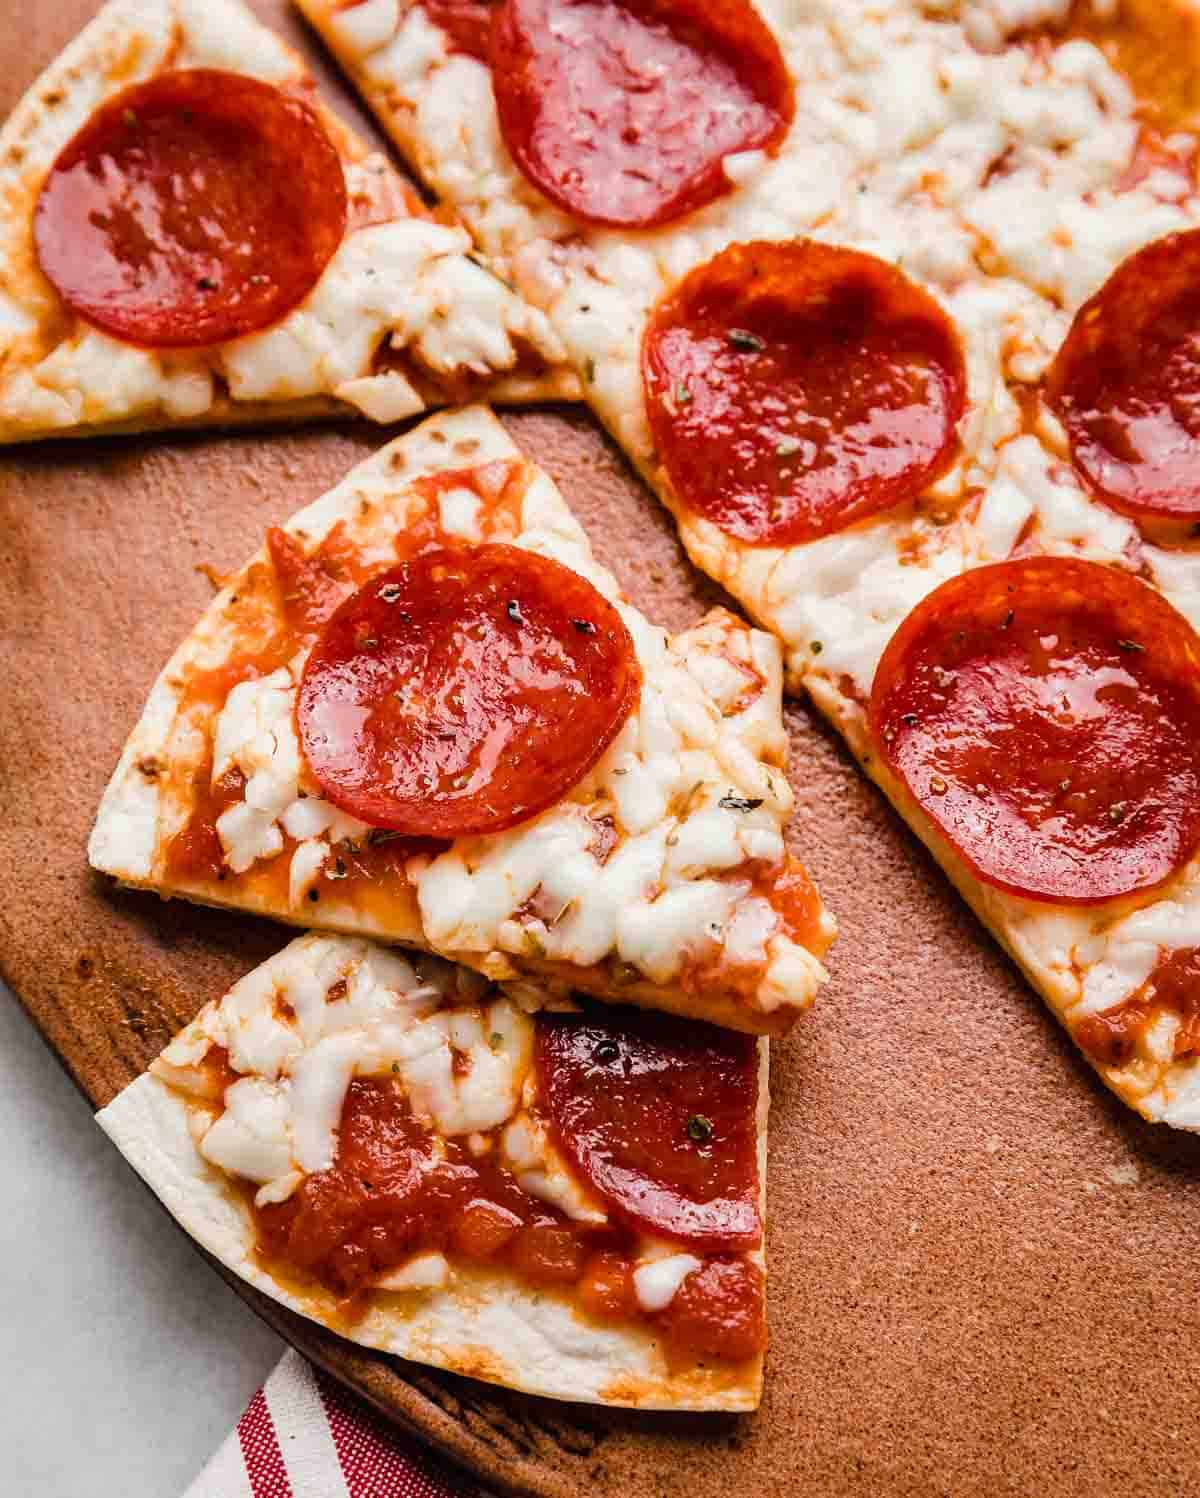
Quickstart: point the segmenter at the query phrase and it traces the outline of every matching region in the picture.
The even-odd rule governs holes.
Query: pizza
[[[1195,627],[1200,623],[1200,436],[1198,123],[1200,12],[1184,0],[719,0],[299,1],[414,168],[465,221],[491,265],[551,320],[595,412],[675,517],[689,555],[783,643],[788,688],[807,692],[1052,1008],[1107,1084],[1145,1118],[1200,1129],[1200,801]]]
[[[112,0],[34,85],[0,132],[0,442],[85,433],[236,424],[350,414],[388,423],[489,390],[499,399],[521,400],[572,393],[549,323],[472,257],[471,241],[458,223],[436,219],[386,160],[369,149],[319,100],[304,61],[234,0]]]
[[[100,1124],[182,1225],[231,1272],[289,1307],[366,1346],[547,1397],[663,1409],[744,1410],[758,1405],[765,1340],[763,1231],[767,1090],[767,1041],[673,1017],[595,1005],[556,1007],[527,984],[514,995],[467,969],[345,937],[310,935],[297,939],[203,1010],[99,1116]]]
[[[267,536],[265,548],[227,581],[156,682],[103,798],[88,850],[93,867],[131,886],[271,916],[282,921],[421,947],[503,981],[527,979],[763,1033],[782,1033],[814,999],[835,925],[783,835],[792,804],[781,710],[782,664],[778,642],[720,608],[673,638],[626,602],[549,478],[525,460],[488,410],[478,406],[434,417],[360,464],[334,489]]]

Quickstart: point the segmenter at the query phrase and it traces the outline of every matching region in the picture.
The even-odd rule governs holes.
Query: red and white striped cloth
[[[290,1349],[252,1400],[235,1428],[184,1498],[474,1498],[480,1492],[465,1478],[450,1475],[322,1372],[316,1370],[295,1351]]]

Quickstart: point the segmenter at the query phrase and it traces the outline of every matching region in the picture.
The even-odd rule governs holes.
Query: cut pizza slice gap
[[[561,348],[547,321],[472,257],[469,237],[460,226],[433,218],[403,179],[320,101],[303,59],[234,0],[112,0],[31,88],[0,132],[0,185],[7,206],[0,232],[0,442],[85,433],[304,419],[324,414],[357,414],[386,423],[487,390],[501,400],[571,396],[575,381],[560,367]]]
[[[557,1002],[526,983],[512,995],[465,968],[344,937],[300,937],[206,1007],[98,1117],[103,1128],[185,1229],[228,1269],[281,1303],[363,1345],[539,1395],[616,1405],[702,1410],[749,1410],[759,1403],[765,1340],[763,1228],[767,1098],[767,1041],[662,1015]]]
[[[477,407],[432,418],[355,468],[341,484],[268,536],[267,547],[229,581],[158,679],[104,796],[89,848],[92,865],[127,884],[290,921],[422,947],[507,981],[522,977],[762,1033],[782,1033],[814,998],[834,926],[806,872],[784,845],[790,810],[778,643],[721,608],[674,638],[651,625],[620,593],[550,479],[523,458],[490,411]]]

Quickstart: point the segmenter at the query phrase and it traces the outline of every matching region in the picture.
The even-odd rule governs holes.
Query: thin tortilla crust
[[[149,1072],[139,1077],[97,1116],[97,1121],[182,1227],[224,1267],[278,1302],[363,1346],[548,1398],[649,1409],[735,1412],[756,1409],[761,1395],[763,1358],[739,1365],[669,1368],[654,1334],[637,1326],[604,1326],[579,1315],[564,1297],[532,1290],[499,1271],[455,1267],[450,1284],[442,1289],[395,1293],[371,1291],[364,1316],[351,1323],[338,1315],[335,1295],[319,1286],[292,1287],[275,1278],[255,1257],[252,1220],[244,1197],[198,1153],[189,1129],[189,1102]],[[760,1182],[764,1202],[768,1096],[768,1043],[760,1038],[759,1136]]]

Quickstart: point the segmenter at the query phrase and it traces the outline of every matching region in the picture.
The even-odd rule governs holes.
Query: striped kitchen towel
[[[238,1424],[184,1498],[484,1498],[469,1479],[446,1472],[415,1445],[294,1351],[289,1350],[251,1401]]]

